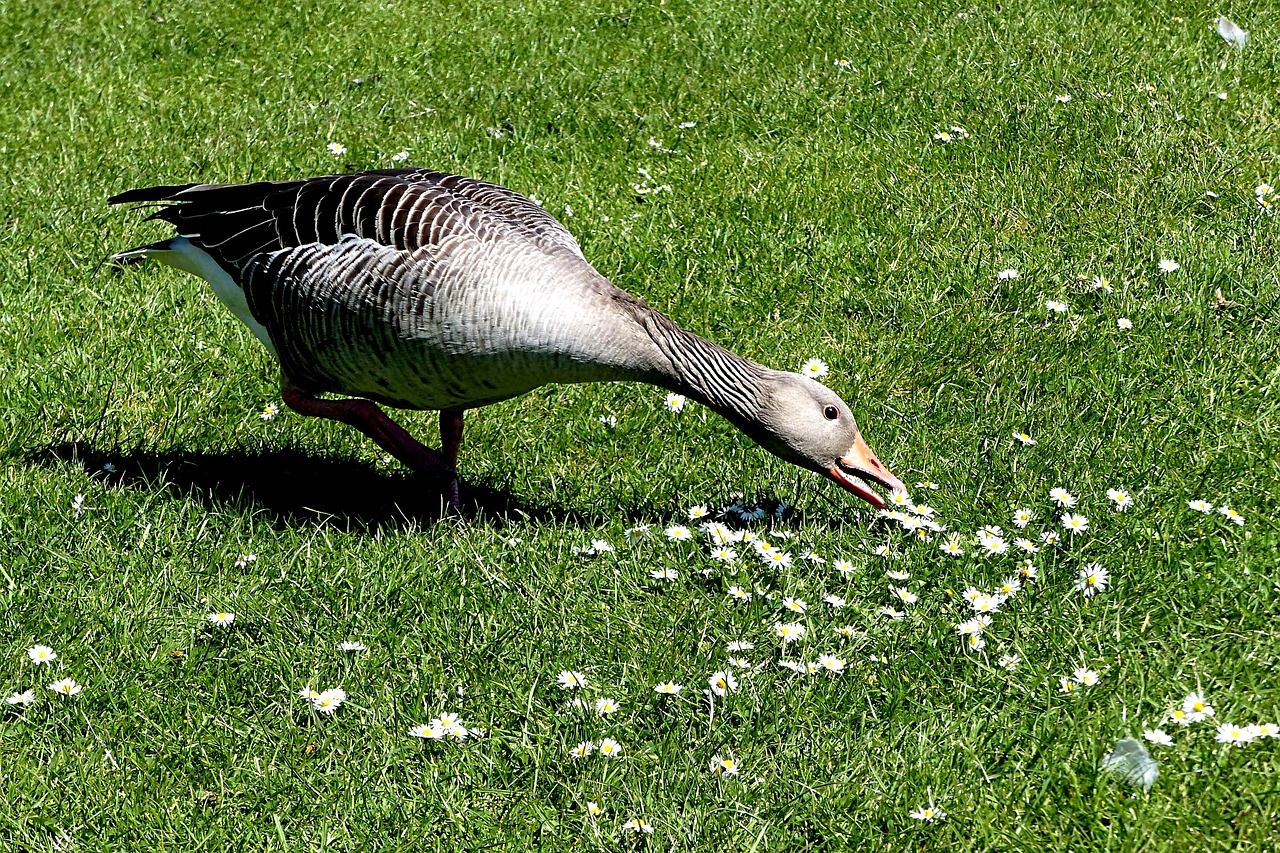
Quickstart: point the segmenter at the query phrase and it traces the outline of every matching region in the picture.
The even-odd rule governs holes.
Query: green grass
[[[1177,732],[1149,795],[1123,787],[1098,770],[1116,740],[1155,725],[1190,690],[1204,689],[1222,720],[1246,723],[1280,719],[1278,222],[1257,208],[1254,185],[1280,182],[1280,14],[1259,1],[1228,11],[1254,37],[1241,55],[1212,33],[1213,5],[1016,3],[999,12],[959,4],[377,2],[0,3],[0,652],[0,693],[36,687],[38,702],[0,718],[0,848],[8,850],[423,850],[502,849],[1269,850],[1280,827],[1278,741],[1222,748],[1208,723]],[[955,631],[966,585],[992,586],[1019,565],[1014,557],[952,559],[888,526],[849,496],[768,456],[696,406],[672,418],[654,388],[626,386],[553,387],[471,414],[461,467],[474,510],[465,522],[435,521],[438,497],[349,429],[292,416],[256,417],[279,394],[270,358],[199,281],[163,267],[112,271],[103,258],[163,233],[104,202],[113,192],[154,183],[257,180],[384,166],[402,148],[418,163],[502,182],[562,214],[599,270],[694,331],[777,368],[821,356],[882,460],[907,482],[938,481],[927,500],[954,531],[1008,522],[1015,507],[1035,507],[1037,532],[1055,521],[1047,490],[1064,485],[1080,496],[1089,533],[1035,557],[1040,576],[996,615],[986,655],[961,655]],[[854,561],[851,577],[797,559],[788,571],[714,570],[704,542],[621,544],[625,527],[681,523],[690,504],[726,505],[734,494],[795,507],[777,529],[796,534],[784,547]],[[776,666],[778,601],[732,602],[731,583],[761,583],[812,603],[796,658],[838,651],[850,664],[841,678],[795,676]],[[756,641],[740,691],[710,710],[700,693],[733,638]],[[871,548],[892,541],[920,599],[903,621],[887,621],[885,563]],[[621,699],[620,714],[564,713],[557,672],[585,670],[595,696]],[[408,729],[447,709],[489,732],[480,740],[438,745],[409,738]],[[350,697],[331,719],[311,714],[296,691],[340,684]],[[1090,600],[1071,590],[1081,564],[1097,560],[1113,571],[1112,587]],[[607,736],[623,743],[622,758],[570,761],[568,747]],[[1057,680],[1083,664],[1103,674],[1099,686],[1065,697]],[[1244,527],[1186,508],[1198,496],[1242,511]],[[43,685],[67,675],[86,685],[80,696],[55,702]],[[741,763],[738,778],[714,778],[707,761],[727,750]],[[926,827],[906,815],[932,797],[950,816]],[[56,666],[37,670],[23,651],[36,642],[56,648]],[[636,200],[639,166],[674,191]],[[1137,506],[1117,515],[1103,493],[1127,486]],[[687,685],[681,698],[659,701],[651,687],[670,678]],[[596,537],[618,545],[615,556],[573,554]],[[931,134],[955,123],[973,138],[943,146]],[[639,815],[657,827],[647,841],[619,829]],[[229,631],[205,623],[214,608],[239,614]],[[682,579],[659,586],[647,573],[670,566]],[[403,418],[433,441],[433,416]],[[849,599],[838,615],[819,603],[824,592]],[[994,665],[1009,650],[1024,661],[1012,674]],[[348,637],[368,644],[365,655],[334,651]],[[1088,292],[1094,274],[1111,279],[1113,295]],[[1067,300],[1068,315],[1048,316],[1045,299]]]

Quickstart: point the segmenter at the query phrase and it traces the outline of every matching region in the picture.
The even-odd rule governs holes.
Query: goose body
[[[639,380],[685,394],[719,412],[772,453],[826,475],[878,507],[884,502],[860,481],[902,488],[863,443],[849,409],[834,393],[808,378],[763,367],[688,332],[607,280],[587,262],[570,232],[532,201],[492,183],[421,169],[400,169],[279,182],[151,187],[122,193],[109,201],[161,203],[150,217],[173,224],[178,236],[114,255],[116,262],[155,259],[205,278],[219,298],[280,361],[284,399],[296,411],[352,423],[411,466],[442,473],[449,482],[449,503],[457,505],[456,463],[463,411],[514,397],[547,383]],[[372,404],[441,411],[443,456],[418,444]],[[339,401],[320,398],[323,392],[356,398]]]

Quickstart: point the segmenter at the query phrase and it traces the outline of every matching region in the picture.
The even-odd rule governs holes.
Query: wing
[[[129,191],[110,198],[111,204],[133,202],[166,202],[149,217],[172,223],[181,235],[210,255],[238,281],[247,264],[260,255],[311,244],[334,245],[353,235],[408,252],[436,246],[445,239],[461,237],[488,244],[516,239],[549,254],[567,253],[581,260],[583,255],[575,239],[562,224],[529,199],[496,184],[421,168],[410,168],[318,177],[294,181],[227,185],[197,184],[154,187]]]

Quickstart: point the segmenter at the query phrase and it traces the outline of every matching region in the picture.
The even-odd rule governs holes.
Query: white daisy
[[[1109,582],[1109,571],[1097,563],[1089,563],[1080,570],[1079,578],[1074,589],[1081,592],[1086,596],[1091,596],[1106,589]]]
[[[828,375],[829,371],[828,364],[817,358],[811,358],[803,363],[799,372],[803,375],[816,380]]]
[[[1050,499],[1062,507],[1067,508],[1071,508],[1075,506],[1077,502],[1077,498],[1064,488],[1056,487],[1050,490]]]

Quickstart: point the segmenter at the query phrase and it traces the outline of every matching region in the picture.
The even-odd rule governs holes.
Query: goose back
[[[404,408],[469,408],[509,398],[550,382],[578,382],[649,377],[660,356],[644,325],[649,309],[600,275],[583,257],[575,239],[558,221],[527,199],[494,184],[421,168],[241,185],[190,185],[133,191],[111,201],[167,201],[151,217],[172,223],[185,241],[226,271],[242,291],[253,320],[267,331],[286,378],[301,389],[359,395]]]

